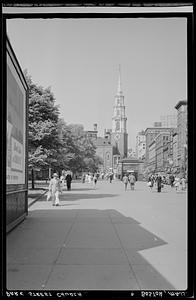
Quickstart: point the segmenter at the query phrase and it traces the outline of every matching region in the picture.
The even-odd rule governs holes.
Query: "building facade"
[[[156,171],[159,172],[169,172],[170,164],[170,160],[172,157],[172,142],[171,138],[172,136],[171,132],[161,132],[156,138]]]
[[[177,114],[173,114],[169,115],[164,115],[160,117],[160,119],[162,127],[170,127],[177,128]]]
[[[173,134],[172,146],[173,152],[173,162],[172,166],[173,172],[177,172],[178,168],[179,168],[178,163],[178,135],[176,130]]]
[[[183,100],[182,100],[178,102],[175,107],[177,111],[177,123],[178,143],[178,167],[180,168],[180,172],[181,174],[186,173],[187,169],[187,151],[188,147],[187,132],[187,101]]]
[[[146,147],[146,138],[145,133],[146,132],[142,131],[138,133],[136,137],[136,157],[139,159],[143,159],[141,160],[145,159]]]
[[[152,127],[145,129],[146,143],[146,152],[145,163],[145,167],[148,171],[150,165],[153,162],[150,162],[149,157],[149,153],[150,149],[149,148],[153,141],[155,140],[156,142],[156,170],[162,169],[163,161],[163,146],[167,140],[167,139],[168,138],[164,137],[165,140],[163,140],[163,135],[164,136],[169,136],[168,140],[172,141],[171,140],[171,137],[174,131],[174,128],[153,127]],[[158,140],[157,138],[158,136]]]
[[[150,143],[149,148],[149,163],[148,168],[150,173],[155,173],[156,169],[156,144],[155,139]]]
[[[100,172],[104,172],[106,173],[110,171],[113,167],[113,145],[112,147],[111,142],[108,138],[102,137],[98,137],[95,143],[96,149],[96,155],[98,155],[102,160],[103,164],[100,170]]]

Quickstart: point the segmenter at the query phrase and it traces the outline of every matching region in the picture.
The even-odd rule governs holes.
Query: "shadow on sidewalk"
[[[13,290],[58,290],[92,290],[90,289],[102,290],[175,290],[174,286],[151,265],[140,253],[140,251],[156,247],[160,247],[168,243],[149,231],[142,227],[138,221],[130,217],[126,217],[117,211],[112,209],[107,210],[89,209],[73,209],[67,210],[60,207],[49,210],[36,210],[30,211],[28,216],[20,225],[7,235],[7,288]]]
[[[119,196],[116,194],[89,194],[91,193],[87,194],[73,193],[70,191],[69,191],[66,193],[60,194],[60,201],[61,203],[65,201],[75,201],[85,199],[95,199],[106,198]],[[47,200],[43,197],[44,198],[41,198],[37,201],[45,201]]]

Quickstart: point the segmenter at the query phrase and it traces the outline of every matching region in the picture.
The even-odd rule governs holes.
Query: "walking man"
[[[112,183],[113,177],[113,173],[110,173],[109,177],[110,181],[110,183]]]
[[[65,179],[67,183],[67,190],[70,191],[71,190],[71,186],[72,178],[71,173],[69,170],[68,174],[67,174]]]
[[[59,181],[58,175],[59,174],[55,173],[54,172],[53,177],[50,181],[49,188],[49,192],[51,193],[52,201],[52,205],[55,206],[59,206],[59,195],[60,191],[62,194],[60,179]]]
[[[131,173],[128,178],[129,178],[129,179],[131,190],[134,190],[135,183],[136,179],[133,173]]]
[[[96,173],[95,173],[93,177],[93,185],[95,189],[96,187],[98,177]]]
[[[125,186],[125,192],[127,190],[128,178],[127,174],[126,173],[123,177],[123,182]]]
[[[161,175],[158,175],[157,180],[157,192],[161,192],[162,183],[162,179]]]

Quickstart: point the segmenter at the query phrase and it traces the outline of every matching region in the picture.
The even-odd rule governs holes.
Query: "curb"
[[[28,207],[32,206],[36,201],[37,201],[49,191],[47,190],[45,191],[31,202],[31,203],[28,204]]]

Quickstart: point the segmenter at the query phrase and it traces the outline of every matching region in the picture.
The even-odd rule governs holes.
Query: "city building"
[[[155,138],[149,145],[149,162],[148,167],[149,173],[155,173],[156,171],[156,143]]]
[[[97,124],[92,125],[94,126],[94,130],[90,131],[90,130],[86,132],[88,137],[92,140],[94,140],[94,142],[97,138],[98,131],[97,130]]]
[[[135,152],[133,148],[129,148],[131,149],[128,149],[128,153],[127,157],[137,158],[136,155],[136,150]]]
[[[121,79],[120,66],[119,68],[119,76],[117,93],[115,97],[115,104],[113,110],[112,125],[111,142],[115,149],[115,154],[119,154],[121,158],[123,158],[127,157],[128,149],[128,135],[126,126],[127,118],[125,114],[125,109],[124,98],[121,85]]]
[[[178,165],[178,138],[177,129],[173,134],[172,145],[173,151],[172,151],[173,153],[173,157],[172,170],[174,173],[178,171],[179,166]]]
[[[162,123],[160,121],[158,122],[154,122],[153,126],[156,127],[162,127]]]
[[[170,167],[169,163],[172,156],[172,151],[171,153],[172,147],[172,142],[171,137],[172,139],[172,133],[170,132],[162,132],[155,138],[156,144],[156,172],[162,172],[166,173],[170,171],[169,169]]]
[[[171,114],[169,115],[162,115],[160,118],[160,122],[161,120],[162,127],[170,127],[177,128],[177,114]]]
[[[178,102],[175,107],[177,111],[177,119],[178,147],[178,162],[179,172],[182,174],[186,173],[187,169],[187,151],[188,147],[187,140],[187,101],[183,100],[182,100]]]
[[[102,160],[103,164],[100,169],[99,171],[102,172],[107,172],[111,171],[112,168],[113,170],[113,147],[111,144],[111,140],[106,137],[97,137],[96,142],[95,140],[96,151],[96,155],[98,155]]]
[[[143,130],[137,134],[136,139],[136,157],[139,159],[143,159],[141,160],[145,159],[146,147],[146,138],[145,133]]]
[[[148,174],[148,170],[151,163],[152,164],[153,163],[149,161],[149,148],[152,143],[160,133],[164,133],[169,135],[170,136],[173,134],[174,130],[174,128],[156,127],[150,127],[145,130],[146,142],[146,149],[145,164],[145,168],[147,171]],[[160,145],[158,146],[157,147],[157,143],[162,143],[162,141],[159,141],[159,139],[163,139],[160,137],[156,142],[156,151],[158,150],[158,153],[159,157],[158,156],[159,161],[160,162],[156,161],[156,168],[161,167],[162,161],[160,161],[160,154],[159,152],[163,150],[159,150]],[[171,138],[170,139],[171,141]],[[156,154],[157,156],[157,153]]]

